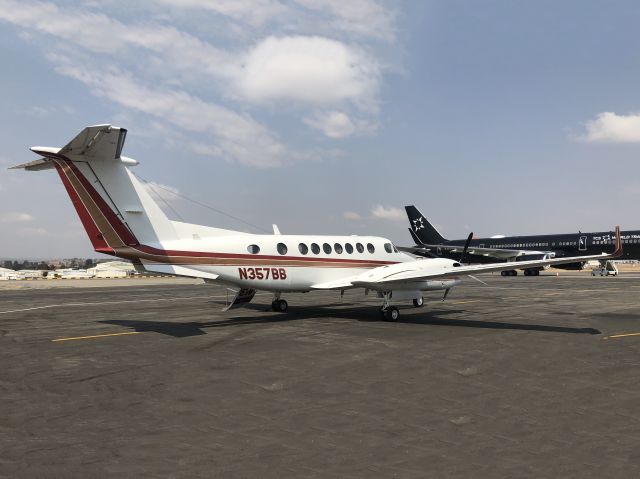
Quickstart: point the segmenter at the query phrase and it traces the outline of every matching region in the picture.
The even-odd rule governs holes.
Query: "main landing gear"
[[[276,293],[274,296],[274,299],[271,304],[272,311],[277,312],[283,313],[287,311],[288,309],[288,303],[285,299],[280,299],[280,293]]]
[[[381,316],[384,321],[394,322],[398,321],[400,315],[399,310],[397,307],[390,305],[391,296],[391,292],[383,292],[383,305],[380,309]]]
[[[539,276],[540,271],[536,269],[525,269],[524,271],[524,275],[527,276]]]
[[[515,270],[508,270],[506,271],[501,271],[501,276],[517,276],[518,274],[519,273]]]

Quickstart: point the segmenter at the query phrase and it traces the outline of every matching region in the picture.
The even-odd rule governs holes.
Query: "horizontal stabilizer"
[[[14,166],[8,169],[24,169],[28,171],[38,171],[55,168],[54,164],[50,161],[46,159],[39,159],[30,162]]]

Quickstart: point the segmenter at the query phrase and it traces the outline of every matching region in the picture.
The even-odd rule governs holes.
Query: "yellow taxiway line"
[[[106,337],[119,336],[139,334],[143,332],[137,331],[129,331],[127,332],[111,333],[96,335],[76,337],[72,337],[53,339],[50,341],[54,342],[58,342],[76,340],[93,339]]]
[[[627,333],[619,334],[608,336],[602,339],[616,339],[626,337],[636,336],[640,336],[640,332],[636,333]]]

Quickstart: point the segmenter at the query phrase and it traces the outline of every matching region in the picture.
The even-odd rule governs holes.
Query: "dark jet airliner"
[[[497,259],[514,262],[514,268],[517,268],[517,262],[528,260],[566,257],[598,254],[614,248],[615,232],[599,232],[589,233],[577,232],[579,233],[524,236],[495,236],[487,238],[474,238],[470,239],[465,261],[478,263],[493,262]],[[405,207],[411,227],[409,229],[417,247],[405,249],[416,254],[428,256],[436,256],[460,260],[467,239],[449,240],[443,237],[416,207],[412,205]],[[640,259],[640,230],[621,231],[621,238],[625,249],[620,259]],[[553,266],[558,268],[575,270],[583,269],[586,263],[579,262]],[[524,275],[538,275],[541,268],[524,269]],[[516,276],[517,270],[502,271],[503,276]]]

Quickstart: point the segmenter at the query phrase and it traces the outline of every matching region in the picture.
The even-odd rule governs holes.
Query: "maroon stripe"
[[[78,195],[73,186],[57,161],[53,161],[55,167],[62,181],[76,211],[95,250],[100,249],[110,249],[103,236],[96,225],[81,199]]]
[[[119,237],[120,237],[124,244],[131,245],[135,245],[139,244],[138,240],[135,237],[116,215],[110,206],[106,203],[102,197],[88,181],[82,173],[72,161],[67,159],[66,162],[100,210]]]
[[[286,255],[277,256],[267,255],[245,254],[222,253],[210,252],[202,252],[171,250],[160,249],[144,245],[138,245],[134,248],[145,253],[161,256],[182,257],[194,257],[228,259],[228,258],[237,259],[274,260],[289,260],[311,262],[330,262],[356,264],[377,265],[395,264],[395,261],[368,260],[348,259],[326,257],[284,256]]]

